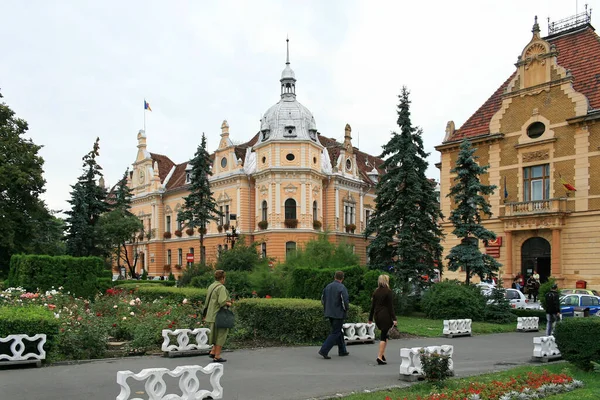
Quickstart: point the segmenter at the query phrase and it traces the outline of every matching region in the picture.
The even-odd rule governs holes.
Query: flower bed
[[[541,373],[530,372],[524,375],[518,375],[502,381],[493,381],[485,383],[480,383],[474,382],[467,386],[460,389],[448,390],[442,391],[424,396],[398,398],[398,400],[486,400],[490,399],[503,400],[522,400],[539,399],[561,393],[571,391],[583,387],[583,382],[576,380],[564,373],[557,374],[551,373],[545,370]],[[384,400],[394,400],[390,396],[386,396]]]

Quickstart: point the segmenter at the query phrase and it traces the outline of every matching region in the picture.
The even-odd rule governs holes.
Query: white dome
[[[316,141],[316,125],[313,114],[293,97],[285,97],[269,109],[264,115],[261,121],[261,141],[272,140],[311,140]]]

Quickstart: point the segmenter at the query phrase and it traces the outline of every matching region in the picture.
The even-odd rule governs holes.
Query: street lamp
[[[231,248],[233,249],[236,241],[239,236],[240,235],[236,232],[237,220],[237,215],[235,214],[230,214],[228,218],[232,221],[236,221],[236,226],[232,226],[231,229],[231,233],[227,232],[226,237],[226,241],[227,243],[231,243]]]

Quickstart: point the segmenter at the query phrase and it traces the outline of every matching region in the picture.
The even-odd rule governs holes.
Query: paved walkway
[[[399,350],[403,347],[450,344],[454,345],[454,368],[457,376],[465,376],[500,370],[529,363],[533,349],[532,338],[544,333],[506,333],[449,339],[441,338],[395,340],[389,341],[387,356],[389,364],[385,366],[376,366],[377,344],[362,344],[348,346],[350,357],[337,357],[337,348],[331,350],[332,360],[325,360],[316,354],[319,347],[295,347],[249,350],[240,350],[225,354],[227,360],[222,381],[225,400],[304,400],[368,389],[373,389],[405,384],[399,380]],[[171,359],[153,356],[100,361],[75,365],[65,365],[15,370],[0,370],[0,399],[15,400],[21,399],[44,400],[102,400],[115,399],[120,391],[116,381],[117,370],[128,370],[138,372],[143,368],[164,367],[172,369],[179,365],[206,365],[209,359],[205,356]],[[143,386],[131,386],[136,391],[143,391]],[[209,388],[207,378],[201,386]],[[167,381],[169,386],[175,381]]]

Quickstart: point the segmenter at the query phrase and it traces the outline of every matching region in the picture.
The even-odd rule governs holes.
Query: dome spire
[[[290,68],[289,53],[289,39],[290,38],[286,37],[286,65],[281,75],[281,80],[280,78],[281,86],[281,98],[284,100],[290,101],[294,100],[296,96],[295,91],[295,84],[296,80],[294,71]]]

